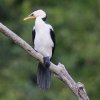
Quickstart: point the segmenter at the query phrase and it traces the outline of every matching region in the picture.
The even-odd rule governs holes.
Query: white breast
[[[35,29],[36,33],[34,42],[34,46],[35,50],[42,54],[42,55],[46,57],[47,56],[49,56],[51,59],[52,53],[52,49],[54,45],[50,35],[50,29],[48,25],[47,24],[43,24],[41,27],[41,24],[38,28],[37,30],[37,28]]]

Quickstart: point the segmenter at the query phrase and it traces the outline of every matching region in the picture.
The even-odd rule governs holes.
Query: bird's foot
[[[49,68],[50,64],[50,58],[48,57],[43,57],[44,62],[44,66],[47,68]]]
[[[34,49],[37,53],[38,51]]]

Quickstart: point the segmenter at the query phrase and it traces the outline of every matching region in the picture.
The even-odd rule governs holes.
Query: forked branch
[[[58,79],[59,79],[64,82],[66,86],[70,86],[69,87],[72,91],[78,98],[78,100],[89,100],[89,99],[84,86],[81,82],[75,82],[71,76],[69,74],[67,70],[66,70],[64,65],[60,63],[57,65],[56,65],[51,62],[51,64],[49,68],[50,71],[57,75]],[[43,56],[37,52],[27,43],[17,35],[1,23],[0,24],[0,32],[2,33],[9,38],[18,45],[22,48],[29,54],[34,58],[38,60],[43,63]]]

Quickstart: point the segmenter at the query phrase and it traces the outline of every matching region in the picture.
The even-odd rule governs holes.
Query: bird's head
[[[24,20],[33,19],[37,18],[46,19],[46,14],[43,10],[39,9],[41,10],[37,10],[33,12],[29,15],[27,16],[29,17],[24,18]]]

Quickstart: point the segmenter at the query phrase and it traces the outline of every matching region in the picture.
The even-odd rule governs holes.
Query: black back
[[[35,34],[36,36],[35,28],[32,32],[32,36],[33,46],[34,48],[34,44]]]
[[[55,34],[53,30],[51,28],[50,31],[50,35],[52,40],[54,44],[54,46],[52,50],[52,55],[53,55],[55,48],[55,41],[56,43],[55,38]]]

